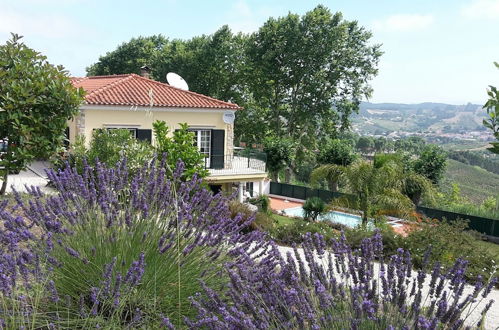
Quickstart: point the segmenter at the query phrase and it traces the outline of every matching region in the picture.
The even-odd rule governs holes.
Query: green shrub
[[[326,211],[326,205],[324,201],[320,198],[318,197],[312,197],[307,199],[302,207],[304,212],[304,218],[309,219],[313,220],[311,221],[316,221],[319,216],[320,215]]]
[[[87,150],[85,144],[85,140],[83,136],[77,136],[67,159],[71,166],[76,167],[79,173],[83,173],[84,161],[87,161],[90,166],[95,166],[97,160],[109,167],[114,167],[121,159],[126,158],[127,165],[132,175],[145,164],[152,160],[154,153],[152,146],[147,142],[138,140],[132,136],[130,131],[125,129],[114,129],[110,130],[104,129],[93,130],[92,139]],[[60,169],[65,167],[65,159],[60,159],[55,160],[54,166]]]
[[[272,230],[270,232],[272,238],[277,242],[283,244],[290,245],[294,243],[300,244],[303,240],[303,235],[309,232],[313,234],[318,233],[324,236],[327,242],[328,241],[333,238],[338,238],[340,231],[333,229],[334,225],[327,221],[313,222],[309,222],[299,218],[295,218],[295,221],[290,224],[281,226],[277,226]]]
[[[231,217],[234,218],[239,214],[243,215],[242,216],[241,222],[246,222],[249,218],[253,217],[254,221],[242,231],[247,232],[255,230],[266,231],[270,231],[274,226],[274,220],[271,215],[265,212],[254,212],[249,209],[247,205],[238,202],[233,200],[229,202],[229,209],[231,213]]]
[[[397,249],[403,245],[403,237],[402,237],[394,232],[391,226],[387,225],[380,225],[377,229],[380,233],[382,237],[383,243],[383,253],[387,256],[392,255],[396,253]],[[360,248],[362,240],[373,236],[373,229],[370,229],[360,226],[354,229],[350,228],[344,231],[346,239],[349,244],[353,249]]]
[[[258,206],[259,210],[265,213],[267,213],[269,212],[270,200],[268,196],[266,195],[261,195],[257,197],[249,199],[249,201],[248,202],[254,205]]]
[[[430,262],[439,262],[446,268],[452,266],[457,258],[463,258],[469,262],[467,275],[473,277],[480,274],[488,278],[495,266],[494,257],[491,253],[480,245],[480,242],[473,233],[467,230],[468,226],[466,221],[436,222],[422,223],[419,228],[410,232],[403,242],[405,244],[400,246],[410,251],[412,255],[415,267],[421,267],[425,252],[431,246]]]

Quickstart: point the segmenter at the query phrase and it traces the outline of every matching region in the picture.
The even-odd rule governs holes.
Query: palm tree
[[[348,190],[353,194],[347,197],[336,199],[333,203],[338,206],[344,206],[362,211],[362,225],[365,226],[369,218],[387,212],[399,214],[408,214],[414,209],[414,205],[410,198],[405,195],[402,191],[404,186],[403,173],[401,166],[394,162],[388,162],[377,168],[372,164],[366,161],[361,160],[354,163],[345,170],[344,174],[347,184]]]
[[[326,164],[328,165],[323,165],[313,170],[310,177],[312,185],[314,185],[323,180],[327,181],[329,189],[334,192],[338,192],[338,183],[344,174],[347,167],[341,165],[333,164]]]

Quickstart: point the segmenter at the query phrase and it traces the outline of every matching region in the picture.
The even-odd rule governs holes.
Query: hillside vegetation
[[[449,158],[444,181],[443,186],[449,187],[451,182],[456,182],[460,187],[462,195],[473,202],[480,203],[489,196],[499,194],[498,188],[499,186],[499,176],[480,167],[465,164]]]

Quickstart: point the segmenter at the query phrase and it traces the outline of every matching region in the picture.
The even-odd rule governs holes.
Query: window
[[[252,182],[246,182],[245,190],[249,193],[250,197],[255,197],[253,196],[254,194],[254,183]]]
[[[135,128],[118,127],[110,127],[106,129],[109,130],[113,130],[118,129],[127,130],[131,132],[131,136],[135,138],[137,138],[137,129]]]
[[[211,130],[193,130],[194,136],[194,145],[197,146],[200,153],[204,155],[207,159],[208,158],[210,157],[211,149]]]

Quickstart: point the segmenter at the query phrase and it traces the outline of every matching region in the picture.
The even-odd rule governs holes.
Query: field
[[[449,158],[447,169],[444,178],[444,186],[449,187],[451,182],[456,182],[460,187],[462,195],[472,201],[478,203],[480,203],[489,196],[495,196],[499,193],[498,189],[499,185],[499,175],[487,171],[477,166],[472,166],[450,159]]]

